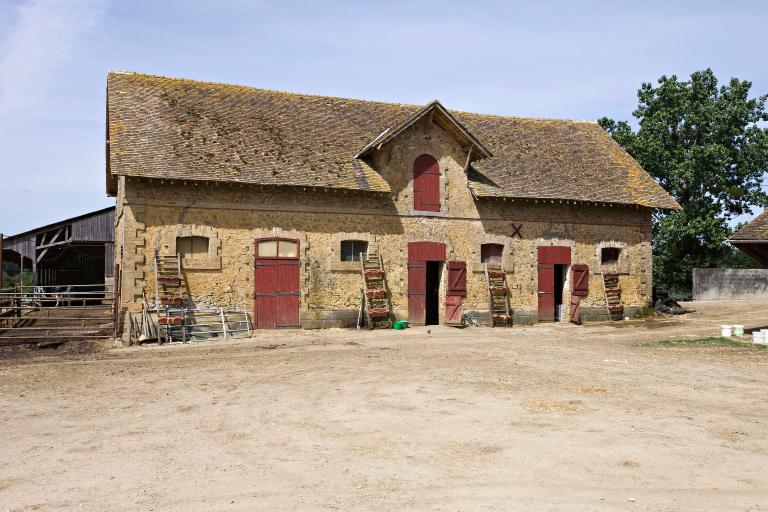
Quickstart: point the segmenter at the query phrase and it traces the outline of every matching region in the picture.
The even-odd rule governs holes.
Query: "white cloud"
[[[28,0],[17,8],[17,17],[0,46],[0,112],[18,111],[34,103],[52,87],[57,72],[70,58],[79,38],[92,29],[100,21],[104,8],[104,0]]]

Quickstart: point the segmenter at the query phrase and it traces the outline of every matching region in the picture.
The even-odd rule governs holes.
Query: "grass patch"
[[[664,340],[642,344],[645,346],[661,346],[678,347],[704,345],[719,346],[729,346],[743,348],[749,348],[761,350],[768,349],[768,345],[756,345],[749,341],[739,341],[725,337],[704,337],[700,338]]]

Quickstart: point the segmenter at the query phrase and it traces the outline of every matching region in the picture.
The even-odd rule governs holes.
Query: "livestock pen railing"
[[[102,284],[92,285],[51,285],[47,286],[25,285],[0,290],[0,346],[9,345],[40,344],[51,343],[58,344],[70,341],[109,339],[115,337],[115,320],[113,312],[114,294]]]

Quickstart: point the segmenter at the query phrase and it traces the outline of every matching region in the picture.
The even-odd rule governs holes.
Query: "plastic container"
[[[760,331],[753,331],[752,336],[753,344],[764,344],[764,333]]]
[[[742,325],[734,324],[733,327],[733,335],[736,336],[740,336],[738,337],[744,336],[744,326]]]
[[[408,326],[408,322],[403,320],[399,320],[401,321],[395,321],[393,324],[393,329],[396,330],[402,330],[407,328]]]
[[[721,336],[724,337],[731,337],[732,335],[732,325],[721,325]]]

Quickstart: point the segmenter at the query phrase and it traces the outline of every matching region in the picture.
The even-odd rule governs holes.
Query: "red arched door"
[[[300,275],[299,242],[295,240],[276,238],[257,239],[255,244],[254,311],[254,327],[262,329],[287,328],[300,328],[299,309],[300,293],[299,289]]]
[[[439,187],[440,187],[440,174],[439,165],[436,159],[430,155],[426,154],[421,154],[414,162],[413,171],[414,177],[413,186],[414,210],[421,211],[441,211]]]

